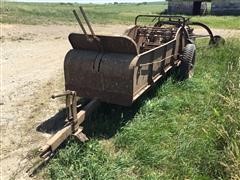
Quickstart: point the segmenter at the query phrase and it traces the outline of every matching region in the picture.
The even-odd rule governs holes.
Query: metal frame
[[[54,99],[58,97],[62,97],[65,96],[66,98],[67,117],[67,121],[63,129],[62,129],[49,139],[45,145],[40,148],[40,157],[45,158],[43,159],[47,160],[52,156],[54,152],[63,142],[66,139],[70,136],[73,135],[83,142],[87,140],[89,140],[88,139],[82,131],[83,129],[80,125],[86,120],[93,110],[99,106],[100,102],[96,100],[95,99],[91,101],[86,105],[78,112],[77,109],[77,96],[76,92],[72,91],[67,91],[61,94],[51,96]]]
[[[155,21],[153,20],[158,19],[158,21],[161,21],[161,18],[168,18],[168,22],[170,23],[171,22],[175,22],[184,24],[190,19],[183,16],[166,15],[139,15],[135,17],[135,25],[139,24],[138,23],[138,19],[141,17],[155,18],[151,21]],[[177,21],[172,20],[175,19],[176,17]],[[167,22],[166,20],[165,22]]]
[[[81,62],[83,67],[89,68],[94,68],[86,72],[92,72],[95,76],[89,76],[97,82],[99,81],[93,78],[101,76],[106,78],[105,74],[100,73],[101,68],[109,74],[118,72],[119,76],[114,77],[122,81],[120,92],[127,91],[125,87],[127,87],[132,91],[130,96],[128,92],[117,97],[118,104],[129,106],[139,97],[148,90],[171,69],[180,65],[181,63],[181,54],[186,44],[193,43],[192,37],[193,39],[192,29],[188,26],[193,25],[201,26],[206,29],[210,37],[210,41],[214,43],[214,37],[210,28],[205,24],[197,22],[190,22],[188,18],[181,16],[143,15],[138,15],[135,19],[135,27],[139,29],[138,22],[139,17],[145,17],[154,18],[153,21],[158,17],[158,22],[165,24],[175,25],[176,27],[173,38],[167,42],[159,45],[155,45],[152,49],[141,52],[137,49],[137,42],[132,38],[125,36],[105,36],[95,35],[95,34],[85,13],[82,7],[80,7],[80,11],[88,27],[91,34],[89,35],[84,27],[82,22],[74,9],[73,12],[84,34],[69,34],[69,40],[72,45],[73,49],[77,49],[77,53],[81,52],[85,53],[85,56],[79,56],[79,54],[73,53],[73,50],[69,51],[64,61],[65,82],[66,92],[52,96],[53,99],[60,97],[66,97],[67,118],[65,126],[48,140],[46,144],[40,148],[40,155],[44,160],[46,162],[51,158],[58,147],[69,137],[73,135],[83,142],[89,139],[83,133],[83,128],[81,125],[100,104],[101,99],[95,97],[79,110],[77,102],[80,95],[87,99],[90,92],[77,93],[80,88],[77,86],[82,83],[78,78],[74,82],[70,82],[68,87],[67,81],[73,79],[74,77],[67,77],[72,71],[68,69],[71,67],[78,72],[72,75],[75,75],[80,73],[75,64],[71,64],[72,58],[81,58],[74,62]],[[105,56],[105,65],[100,67],[104,54]],[[109,95],[112,95],[110,91],[107,92],[111,94],[104,94],[103,98],[108,98]],[[155,28],[161,32],[161,27],[144,27],[145,28]],[[143,78],[142,82],[136,83],[139,77]],[[116,63],[123,58],[123,60],[116,68]],[[75,86],[73,85],[73,89],[69,88],[73,83],[79,83]],[[162,21],[161,18],[167,18],[169,21]],[[111,98],[104,102],[113,102]],[[132,36],[139,36],[135,31]],[[95,53],[89,56],[88,52]],[[126,75],[122,80],[122,74]],[[109,86],[108,90],[113,87]],[[110,53],[106,54],[108,50]],[[110,67],[115,68],[115,69],[108,68]],[[131,62],[128,64],[125,62]],[[85,68],[82,69],[84,72]],[[95,57],[95,59],[90,58]],[[118,83],[118,88],[120,87]],[[114,93],[119,91],[114,91]]]
[[[198,22],[189,22],[188,25],[192,25],[199,26],[203,28],[208,32],[210,39],[210,43],[216,43],[214,41],[214,37],[213,33],[209,27],[205,24]]]
[[[208,32],[208,36],[202,36],[200,35],[194,36],[195,38],[202,37],[210,37],[210,45],[212,42],[212,44],[216,43],[214,37],[213,33],[209,27],[205,24],[200,22],[192,22],[191,23],[190,18],[182,16],[172,15],[137,15],[135,19],[135,25],[138,25],[138,19],[141,17],[155,18],[151,21],[155,21],[153,20],[158,19],[157,21],[163,24],[167,24],[183,26],[191,26],[189,25],[199,26],[203,28]],[[165,20],[160,19],[163,18],[168,19],[167,21]],[[192,35],[191,37],[193,37]]]

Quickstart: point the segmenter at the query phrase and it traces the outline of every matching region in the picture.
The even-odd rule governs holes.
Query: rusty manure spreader
[[[40,149],[42,158],[48,160],[65,139],[72,135],[85,142],[87,138],[83,133],[83,127],[81,126],[84,121],[92,112],[96,108],[103,102],[125,106],[131,106],[142,94],[148,90],[171,70],[177,70],[179,81],[192,77],[195,63],[196,47],[194,43],[196,38],[202,38],[203,36],[194,34],[194,30],[192,26],[200,26],[206,30],[210,39],[209,44],[214,45],[224,41],[220,36],[214,36],[211,30],[204,24],[197,22],[192,22],[187,18],[180,16],[141,15],[135,17],[135,25],[131,28],[125,31],[124,35],[120,36],[114,36],[96,35],[93,30],[83,9],[80,6],[80,11],[90,32],[89,35],[75,9],[73,12],[83,32],[82,34],[76,33],[70,33],[69,38],[72,49],[67,53],[64,61],[65,93],[51,96],[54,98],[65,96],[66,98],[67,118],[65,126],[49,139],[45,145]],[[151,21],[153,25],[139,25],[139,18]],[[78,102],[79,97],[89,99],[89,102],[81,106]]]

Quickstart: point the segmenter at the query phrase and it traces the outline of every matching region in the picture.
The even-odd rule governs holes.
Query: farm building
[[[212,0],[211,10],[211,14],[216,15],[240,15],[240,0]]]
[[[200,15],[205,14],[205,13],[207,9],[207,2],[203,0],[188,0],[184,1],[180,0],[168,0],[168,13],[171,14],[179,14],[196,15]]]
[[[171,14],[178,14],[197,15],[202,15],[206,13],[208,8],[207,6],[211,4],[211,14],[216,15],[240,15],[240,0],[168,0],[168,13]]]

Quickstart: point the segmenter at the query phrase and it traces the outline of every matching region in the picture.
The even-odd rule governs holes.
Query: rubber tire
[[[182,81],[187,79],[192,78],[192,77],[194,73],[194,67],[196,59],[196,48],[195,44],[187,44],[183,51],[182,57],[181,59],[181,63],[179,67],[179,80]]]

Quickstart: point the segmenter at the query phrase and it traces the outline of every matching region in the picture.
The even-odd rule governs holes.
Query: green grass
[[[239,16],[198,16],[194,17],[194,15],[191,20],[194,21],[198,21],[204,23],[208,25],[212,28],[216,28],[231,29],[240,29],[240,23]]]
[[[1,13],[1,17],[0,22],[5,23],[30,24],[69,24],[76,23],[75,19],[72,12],[73,9],[77,9],[80,4],[74,3],[70,3],[66,4],[62,3],[26,3],[6,2],[2,2],[3,6],[0,7]],[[91,22],[97,24],[133,24],[135,16],[141,14],[157,14],[161,12],[168,7],[167,6],[166,2],[157,2],[159,3],[136,4],[116,4],[118,5],[110,4],[99,5],[93,4],[85,4],[83,5]],[[219,28],[240,29],[240,22],[238,16],[207,16],[201,17],[197,16],[192,19],[206,23],[211,27]]]
[[[74,9],[78,10],[80,4],[74,3],[65,4],[59,3],[20,3],[8,2],[4,3],[4,7],[0,9],[5,13],[2,19],[2,22],[7,23],[39,24],[44,23],[75,23],[76,21],[73,15],[72,10]],[[83,5],[91,22],[96,23],[109,23],[113,24],[122,23],[133,23],[135,16],[139,14],[155,14],[160,12],[166,8],[165,2],[157,5],[153,4],[141,5],[137,4],[120,4],[116,5],[110,4],[99,5],[93,4],[87,4]]]
[[[206,48],[198,50],[197,61],[194,78],[183,82],[175,82],[170,78],[144,96],[135,104],[130,108],[126,108],[118,106],[104,105],[95,113],[87,127],[88,134],[92,137],[90,141],[84,144],[78,144],[73,140],[69,141],[65,148],[61,149],[51,161],[46,170],[46,177],[52,179],[210,179],[240,179],[240,173],[240,94],[240,40],[229,39],[224,47],[212,48]]]

